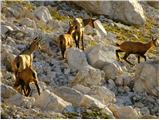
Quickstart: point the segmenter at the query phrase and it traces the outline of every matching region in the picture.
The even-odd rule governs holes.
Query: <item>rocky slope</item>
[[[119,62],[116,59],[115,50],[117,49],[115,43],[127,40],[149,42],[151,35],[158,36],[158,21],[159,19],[157,7],[152,7],[151,3],[143,2],[137,3],[140,8],[143,9],[145,18],[143,25],[137,26],[133,25],[134,20],[133,18],[130,26],[121,23],[116,20],[116,22],[104,15],[92,15],[100,20],[94,24],[98,26],[94,29],[89,26],[85,27],[84,37],[85,45],[85,51],[73,47],[66,51],[66,60],[62,59],[60,51],[57,45],[58,37],[60,35],[67,31],[69,25],[69,21],[72,21],[73,17],[79,17],[88,18],[90,13],[76,6],[74,2],[60,2],[56,1],[42,2],[11,2],[7,1],[1,2],[2,6],[1,15],[1,88],[1,118],[38,118],[76,118],[122,118],[120,119],[130,118],[134,119],[139,118],[159,118],[159,67],[159,48],[152,48],[146,55],[148,59],[144,63],[142,59],[140,64],[138,64],[135,55],[130,55],[129,60],[136,65],[132,66],[128,65],[125,61]],[[39,96],[34,85],[30,84],[32,90],[30,96],[26,97],[17,92],[13,87],[15,80],[11,65],[11,61],[32,42],[32,39],[37,35],[42,36],[42,41],[47,49],[49,54],[38,51],[34,52],[34,58],[33,65],[38,75],[41,95]],[[123,16],[119,10],[114,17]],[[126,3],[134,6],[135,3]],[[103,27],[99,27],[103,25],[106,31],[104,32]],[[113,6],[120,4],[115,2]],[[123,18],[123,23],[128,23],[124,21]]]

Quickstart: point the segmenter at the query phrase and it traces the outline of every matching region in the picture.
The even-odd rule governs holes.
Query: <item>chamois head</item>
[[[77,26],[73,24],[72,25],[69,21],[69,29],[67,33],[70,34],[72,34],[75,30]]]
[[[36,37],[30,45],[29,48],[35,51],[38,50],[40,50],[42,48],[40,42],[41,40],[37,38],[39,37]]]
[[[159,38],[153,38],[152,36],[152,41],[151,42],[152,46],[158,47],[159,46],[157,40]]]

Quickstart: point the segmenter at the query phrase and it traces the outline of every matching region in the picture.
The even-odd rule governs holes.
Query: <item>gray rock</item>
[[[41,6],[39,7],[34,11],[34,15],[41,20],[46,23],[51,20],[52,20],[52,17],[47,7]]]
[[[105,78],[108,79],[114,79],[118,76],[120,76],[123,72],[122,68],[121,67],[118,62],[115,62],[111,63],[107,63],[103,65],[105,66],[101,69],[103,70],[105,74]]]
[[[75,90],[75,89],[63,86],[55,90],[55,93],[60,97],[66,101],[70,102],[71,103],[76,106],[80,104],[79,103],[81,100],[83,96],[83,94],[77,90]]]
[[[75,78],[71,83],[73,86],[77,84],[81,84],[87,87],[89,87],[93,85],[100,85],[102,80],[104,79],[104,72],[103,72],[98,69],[96,69],[90,66],[86,66],[88,67],[85,67],[81,70],[79,71],[75,77]]]
[[[96,46],[89,48],[90,49],[85,51],[87,51],[86,55],[87,53],[87,57],[89,64],[96,68],[102,69],[106,63],[112,63],[116,58],[114,51],[114,48],[111,46],[105,47],[101,45],[96,45]]]
[[[142,92],[145,91],[152,95],[158,96],[159,90],[156,88],[158,88],[159,76],[159,70],[158,65],[159,67],[159,62],[157,61],[148,61],[143,63],[142,63],[138,65],[137,64],[135,75],[135,81],[134,90],[138,92]]]
[[[139,117],[139,115],[137,111],[130,106],[121,106],[121,107],[114,104],[110,104],[108,108],[112,111],[114,116],[116,117],[114,118],[123,119],[138,119]]]
[[[142,25],[145,23],[145,18],[142,7],[141,6],[138,2],[138,1],[134,0],[136,1],[116,1],[118,2],[112,1],[82,1],[84,2],[78,1],[77,1],[72,2],[90,12],[103,15],[107,15],[108,16],[112,19],[117,19],[127,24],[131,24]]]
[[[6,99],[11,97],[17,94],[17,91],[11,87],[2,83],[1,84],[1,93],[2,99]]]
[[[40,96],[39,95],[35,96],[36,101],[34,105],[41,108],[43,111],[51,111],[60,112],[64,112],[62,111],[68,107],[71,107],[72,104],[65,101],[61,98],[56,95],[48,90],[45,90],[44,92],[43,90]]]
[[[77,48],[69,48],[71,49],[67,49],[66,54],[67,60],[70,67],[74,69],[80,70],[84,68],[86,66],[88,66],[88,64],[85,53],[81,50]]]

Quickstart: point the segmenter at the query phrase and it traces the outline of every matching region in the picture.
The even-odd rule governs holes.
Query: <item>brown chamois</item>
[[[21,72],[23,70],[28,67],[32,67],[33,55],[32,53],[37,50],[40,50],[41,49],[40,40],[36,40],[39,38],[36,37],[29,47],[23,51],[17,56],[16,57],[13,61],[12,63],[12,67],[15,74],[15,76],[17,76],[17,72]]]
[[[31,89],[29,85],[29,84],[33,82],[35,85],[37,89],[39,96],[40,94],[40,90],[38,84],[38,79],[36,71],[29,67],[27,68],[26,68],[20,72],[18,72],[18,75],[15,82],[14,87],[16,90],[20,85],[22,89],[22,92],[24,92],[24,95],[27,96],[30,94]]]
[[[97,19],[92,18],[86,19],[76,18],[74,19],[72,24],[76,26],[75,31],[73,34],[73,37],[77,48],[78,47],[79,49],[79,43],[81,40],[82,44],[82,50],[84,50],[84,44],[83,37],[84,27],[87,25],[89,25],[94,28],[95,26],[94,25],[94,21]]]
[[[146,56],[144,54],[153,46],[157,46],[157,38],[155,39],[154,40],[152,36],[152,40],[150,42],[146,43],[136,42],[126,41],[119,45],[120,44],[115,44],[121,49],[117,49],[116,52],[117,59],[120,60],[118,53],[121,52],[125,52],[125,54],[123,58],[125,61],[131,65],[133,65],[132,63],[127,60],[127,57],[131,54],[137,54],[138,56],[138,63],[140,63],[140,56],[144,58],[146,62]]]
[[[73,45],[73,39],[72,35],[75,29],[75,26],[71,25],[71,23],[69,23],[69,27],[70,25],[68,32],[64,34],[59,36],[59,47],[61,51],[62,56],[64,59],[64,56],[66,49],[72,47]]]

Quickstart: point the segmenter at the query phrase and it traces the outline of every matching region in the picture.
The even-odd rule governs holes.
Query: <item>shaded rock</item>
[[[35,21],[30,19],[31,18],[24,18],[19,22],[23,25],[27,25],[25,26],[30,27],[34,28],[36,24]]]
[[[111,46],[105,47],[101,45],[97,45],[91,48],[88,49],[90,50],[85,50],[88,52],[86,53],[89,64],[96,68],[102,69],[104,66],[104,64],[108,63],[112,63],[116,58],[114,51],[114,48]]]
[[[153,7],[157,9],[159,9],[159,0],[155,1],[147,1],[148,4]]]
[[[105,87],[97,86],[93,86],[88,94],[93,97],[100,101],[102,101],[100,102],[106,105],[109,103],[114,103],[116,101],[115,96],[115,94],[111,91]]]
[[[65,101],[53,93],[52,93],[48,90],[46,90],[42,92],[40,96],[39,95],[35,96],[36,101],[34,105],[39,107],[43,110],[48,111],[63,112],[64,109],[68,107],[71,107],[71,103],[69,103]]]
[[[104,79],[104,73],[98,69],[96,69],[90,66],[86,66],[88,67],[85,67],[79,71],[75,77],[75,78],[71,83],[73,86],[77,84],[81,84],[85,86],[89,87],[93,85],[100,85],[102,80]]]
[[[114,118],[113,114],[112,113],[107,107],[108,106],[106,106],[96,99],[88,95],[84,95],[80,103],[80,106],[87,107],[87,108],[90,107],[95,107],[105,109],[105,110],[108,114],[110,117],[110,118]]]
[[[10,98],[11,97],[16,94],[17,94],[17,91],[13,88],[9,86],[2,83],[1,84],[1,95],[2,99]]]
[[[105,72],[105,78],[108,79],[115,79],[115,78],[123,73],[123,71],[121,67],[118,63],[119,62],[115,62],[111,63],[106,63],[103,68],[104,74]]]
[[[67,59],[68,63],[71,68],[80,70],[84,68],[86,66],[88,66],[88,64],[85,53],[81,50],[77,48],[69,48],[71,49],[67,49],[66,52]]]
[[[11,48],[7,48],[11,46],[5,46],[4,44],[1,50],[1,60],[2,64],[4,64],[5,65],[7,70],[10,71],[12,71],[12,64],[11,64],[15,57],[15,56],[16,55],[12,54],[11,50],[12,52]]]
[[[108,107],[112,112],[115,117],[115,118],[122,119],[138,119],[139,117],[139,115],[135,109],[134,109],[130,106],[123,106],[121,107],[114,104],[110,104]]]
[[[52,17],[47,7],[41,6],[37,8],[34,12],[35,17],[39,19],[40,20],[41,20],[46,23],[51,20],[52,20]]]
[[[70,102],[71,103],[76,106],[78,105],[81,100],[83,96],[83,94],[77,90],[75,90],[75,89],[64,86],[61,87],[55,90],[55,93],[60,97],[66,101]]]
[[[143,10],[141,6],[138,2],[139,1],[131,1],[131,0],[129,1],[97,1],[73,1],[76,5],[81,7],[88,11],[89,11],[96,14],[100,14],[107,15],[109,18],[119,20],[127,24],[143,25],[145,22],[145,18]]]
[[[1,25],[1,34],[5,34],[9,31],[13,31],[13,28],[10,26],[5,25]]]
[[[135,79],[134,90],[138,92],[142,92],[145,91],[152,95],[158,96],[159,90],[158,88],[159,84],[159,70],[158,65],[159,67],[159,61],[157,60],[155,61],[149,61],[139,64],[136,66]]]

